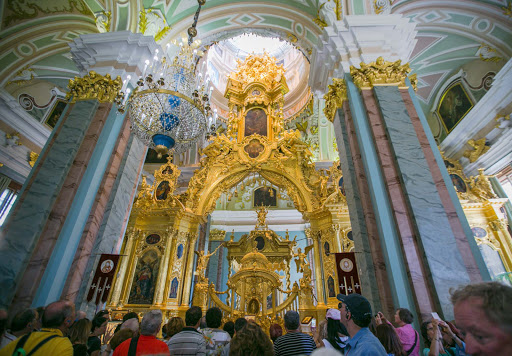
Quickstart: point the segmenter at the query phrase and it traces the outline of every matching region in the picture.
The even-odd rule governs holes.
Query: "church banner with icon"
[[[119,255],[109,254],[102,254],[98,263],[87,297],[88,302],[92,301],[96,292],[95,304],[97,305],[101,302],[106,302],[109,292],[111,288],[113,277],[114,276],[119,258]]]
[[[357,268],[355,256],[355,252],[347,252],[345,253],[335,253],[336,259],[336,267],[339,285],[339,290],[341,294],[350,295],[348,294],[357,293],[361,294],[361,287],[359,277],[357,272]]]

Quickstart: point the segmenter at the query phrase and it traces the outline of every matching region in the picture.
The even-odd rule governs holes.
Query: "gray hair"
[[[491,321],[501,327],[506,332],[512,335],[512,287],[503,284],[498,282],[483,282],[485,283],[472,284],[464,286],[454,291],[451,291],[451,299],[454,306],[459,302],[462,302],[471,298],[480,298],[481,302],[480,307],[482,310]]]
[[[299,328],[300,324],[300,317],[298,312],[291,310],[287,312],[286,313],[284,317],[284,325],[287,330],[296,330]]]
[[[145,314],[142,320],[140,327],[140,335],[156,335],[160,330],[161,325],[163,316],[161,310],[151,310]]]

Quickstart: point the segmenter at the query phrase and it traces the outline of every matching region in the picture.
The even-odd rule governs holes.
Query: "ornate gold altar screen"
[[[265,55],[249,55],[229,77],[225,96],[228,100],[229,114],[227,134],[218,136],[203,150],[199,168],[192,177],[186,192],[177,196],[173,194],[180,171],[170,161],[155,172],[155,181],[151,186],[144,179],[138,196],[133,206],[123,247],[123,257],[107,306],[121,312],[129,310],[141,311],[150,308],[157,308],[168,311],[168,315],[182,315],[189,306],[194,275],[194,248],[198,234],[198,227],[215,208],[216,200],[225,192],[251,174],[257,173],[269,182],[285,190],[310,226],[305,233],[311,242],[312,268],[304,252],[293,252],[294,242],[281,238],[270,229],[259,227],[239,242],[226,241],[229,263],[240,265],[240,269],[229,277],[227,304],[220,301],[217,290],[224,290],[226,286],[210,286],[198,270],[198,283],[194,288],[194,302],[204,307],[215,303],[231,316],[245,313],[276,318],[283,310],[300,309],[303,316],[320,316],[328,306],[337,306],[336,290],[328,290],[328,283],[336,280],[334,252],[350,251],[354,243],[349,239],[350,225],[346,200],[339,187],[341,172],[337,163],[329,170],[316,170],[307,144],[301,140],[299,132],[294,130],[284,131],[284,95],[288,90],[282,66],[276,64],[276,59]],[[290,263],[294,254],[300,256],[299,267],[303,275],[299,284],[282,286],[278,272],[289,274]],[[199,251],[198,268],[206,268],[207,257]],[[257,240],[265,241],[265,248],[254,251],[252,243]]]
[[[121,314],[129,310],[140,311],[155,308],[167,311],[167,316],[184,314],[192,299],[189,291],[194,290],[193,303],[205,308],[215,304],[222,309],[226,318],[234,318],[240,315],[254,315],[263,325],[273,320],[278,322],[283,312],[290,309],[298,309],[302,316],[322,317],[327,307],[337,307],[338,284],[336,273],[334,252],[349,252],[355,246],[349,237],[351,231],[346,201],[340,186],[342,176],[337,162],[328,170],[316,170],[307,144],[301,139],[298,131],[284,129],[284,95],[288,91],[282,67],[272,57],[250,55],[229,78],[225,95],[228,100],[229,113],[226,134],[219,135],[203,150],[199,168],[195,172],[185,193],[173,195],[180,172],[170,161],[155,172],[155,181],[150,185],[143,179],[141,188],[131,213],[123,248],[123,257],[107,305]],[[310,224],[306,232],[310,245],[307,251],[296,250],[295,242],[280,237],[267,228],[261,211],[257,228],[239,241],[228,240],[223,242],[230,268],[228,286],[211,285],[204,274],[212,252],[198,251],[197,271],[194,271],[195,246],[198,235],[198,227],[214,209],[217,198],[255,172],[271,183],[285,190],[297,209]],[[511,238],[496,210],[503,204],[503,199],[496,199],[485,176],[467,179],[455,163],[450,163],[449,171],[478,242],[489,247],[499,255],[507,272],[512,268]],[[298,284],[290,285],[289,271],[292,260],[296,260],[302,276]],[[226,303],[218,297],[226,293]],[[197,284],[192,288],[195,274],[197,278]],[[220,232],[222,241],[226,232]]]

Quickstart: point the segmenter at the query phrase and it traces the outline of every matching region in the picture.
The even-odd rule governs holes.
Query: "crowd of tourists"
[[[107,331],[110,316],[108,311],[100,311],[90,321],[82,311],[75,312],[74,304],[67,301],[57,301],[43,308],[23,310],[14,316],[6,329],[7,311],[0,310],[0,356],[22,355],[41,356],[51,355],[64,356],[76,356],[203,355],[283,356],[302,355],[351,355],[437,356],[442,355],[458,356],[467,355],[512,355],[512,288],[496,281],[463,286],[452,293],[455,320],[451,322],[441,320],[435,313],[421,324],[419,331],[414,328],[414,316],[408,309],[399,308],[389,320],[382,312],[374,313],[368,300],[360,294],[338,295],[339,302],[338,309],[327,309],[325,320],[321,321],[311,335],[302,331],[299,313],[288,310],[283,317],[284,330],[280,324],[272,324],[267,331],[254,321],[243,318],[223,323],[222,311],[215,307],[208,309],[204,316],[201,307],[193,306],[186,311],[185,319],[172,316],[164,326],[161,310],[149,310],[139,321],[139,315],[133,312],[125,314],[121,323]]]

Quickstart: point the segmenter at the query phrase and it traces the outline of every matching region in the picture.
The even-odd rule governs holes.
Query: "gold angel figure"
[[[309,270],[309,263],[306,258],[309,252],[313,247],[313,245],[309,245],[305,249],[303,254],[301,248],[298,248],[297,252],[298,253],[294,254],[295,260],[297,267],[297,273],[300,272],[304,272],[305,270]]]

